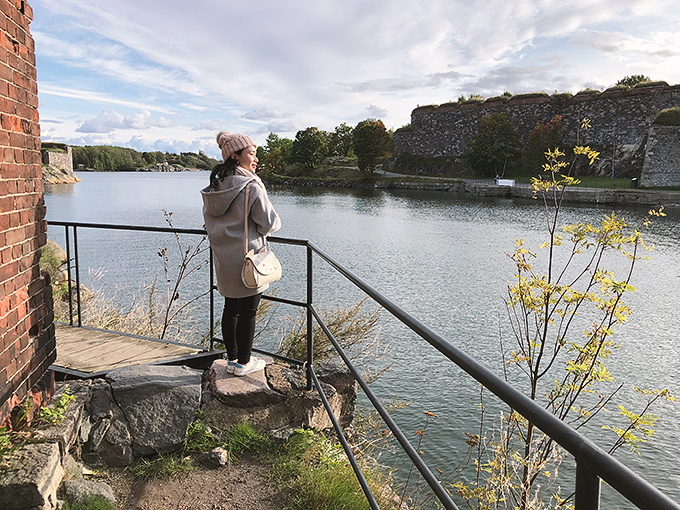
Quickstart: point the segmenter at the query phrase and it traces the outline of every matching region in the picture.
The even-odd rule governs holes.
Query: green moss
[[[546,92],[540,91],[542,92],[534,92],[521,94],[517,94],[512,97],[512,100],[530,99],[537,98],[549,98],[550,96]]]
[[[680,126],[680,107],[676,107],[663,110],[658,114],[653,122],[653,125],[670,126]]]

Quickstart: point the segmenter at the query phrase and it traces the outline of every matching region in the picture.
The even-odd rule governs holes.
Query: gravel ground
[[[226,467],[215,469],[201,469],[182,477],[144,481],[134,480],[130,474],[122,470],[110,472],[107,482],[112,486],[121,510],[279,510],[286,506],[286,497],[266,482],[266,466],[249,459],[244,459],[239,462]]]

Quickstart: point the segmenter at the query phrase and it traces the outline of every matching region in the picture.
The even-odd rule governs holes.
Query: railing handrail
[[[647,481],[569,426],[458,348],[346,268],[314,244],[306,240],[276,237],[269,237],[270,242],[303,246],[320,256],[332,267],[404,324],[513,409],[523,416],[573,456],[577,463],[577,485],[580,475],[579,471],[598,476],[639,508],[647,510],[680,510],[680,506]],[[204,229],[190,229],[57,221],[49,221],[50,224],[67,227],[94,228],[137,231],[208,235]],[[274,300],[311,308],[311,298],[307,303],[295,302],[275,297]],[[323,327],[325,334],[329,334],[314,309],[308,310]],[[310,369],[311,376],[316,378]],[[577,497],[577,510],[579,506]]]

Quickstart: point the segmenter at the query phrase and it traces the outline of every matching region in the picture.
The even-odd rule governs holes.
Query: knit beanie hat
[[[218,145],[222,152],[223,160],[226,161],[233,154],[237,151],[256,144],[249,136],[241,134],[230,134],[226,131],[222,131],[216,137]]]

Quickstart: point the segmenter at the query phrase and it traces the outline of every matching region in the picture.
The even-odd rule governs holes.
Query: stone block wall
[[[648,187],[661,187],[680,186],[680,126],[665,126],[653,125],[649,130],[643,169],[641,177],[641,185]]]
[[[456,158],[465,153],[478,129],[479,122],[483,116],[498,113],[507,114],[525,144],[537,122],[548,123],[556,114],[563,117],[564,132],[563,139],[566,145],[575,145],[580,121],[585,117],[591,120],[591,128],[579,133],[580,144],[602,147],[617,147],[617,168],[620,159],[632,157],[642,149],[643,155],[648,130],[658,112],[664,109],[680,106],[680,85],[658,84],[650,87],[637,87],[627,91],[619,90],[589,93],[580,93],[572,97],[561,95],[524,98],[518,96],[508,101],[499,100],[467,105],[445,105],[415,108],[411,116],[411,130],[395,131],[393,152],[396,157],[405,154],[427,158],[439,157]],[[611,149],[600,158],[611,157]],[[640,159],[637,176],[643,163]]]
[[[42,163],[68,172],[73,172],[73,167],[72,148],[69,146],[66,147],[67,152],[61,152],[46,150],[42,150]]]
[[[41,248],[46,242],[46,229],[43,181],[40,148],[40,137],[34,44],[28,28],[32,19],[32,10],[25,0],[0,0],[0,424],[5,423],[16,406],[30,396],[36,404],[49,395],[51,383],[43,377],[56,357],[51,286],[48,277],[42,276],[39,266]]]

